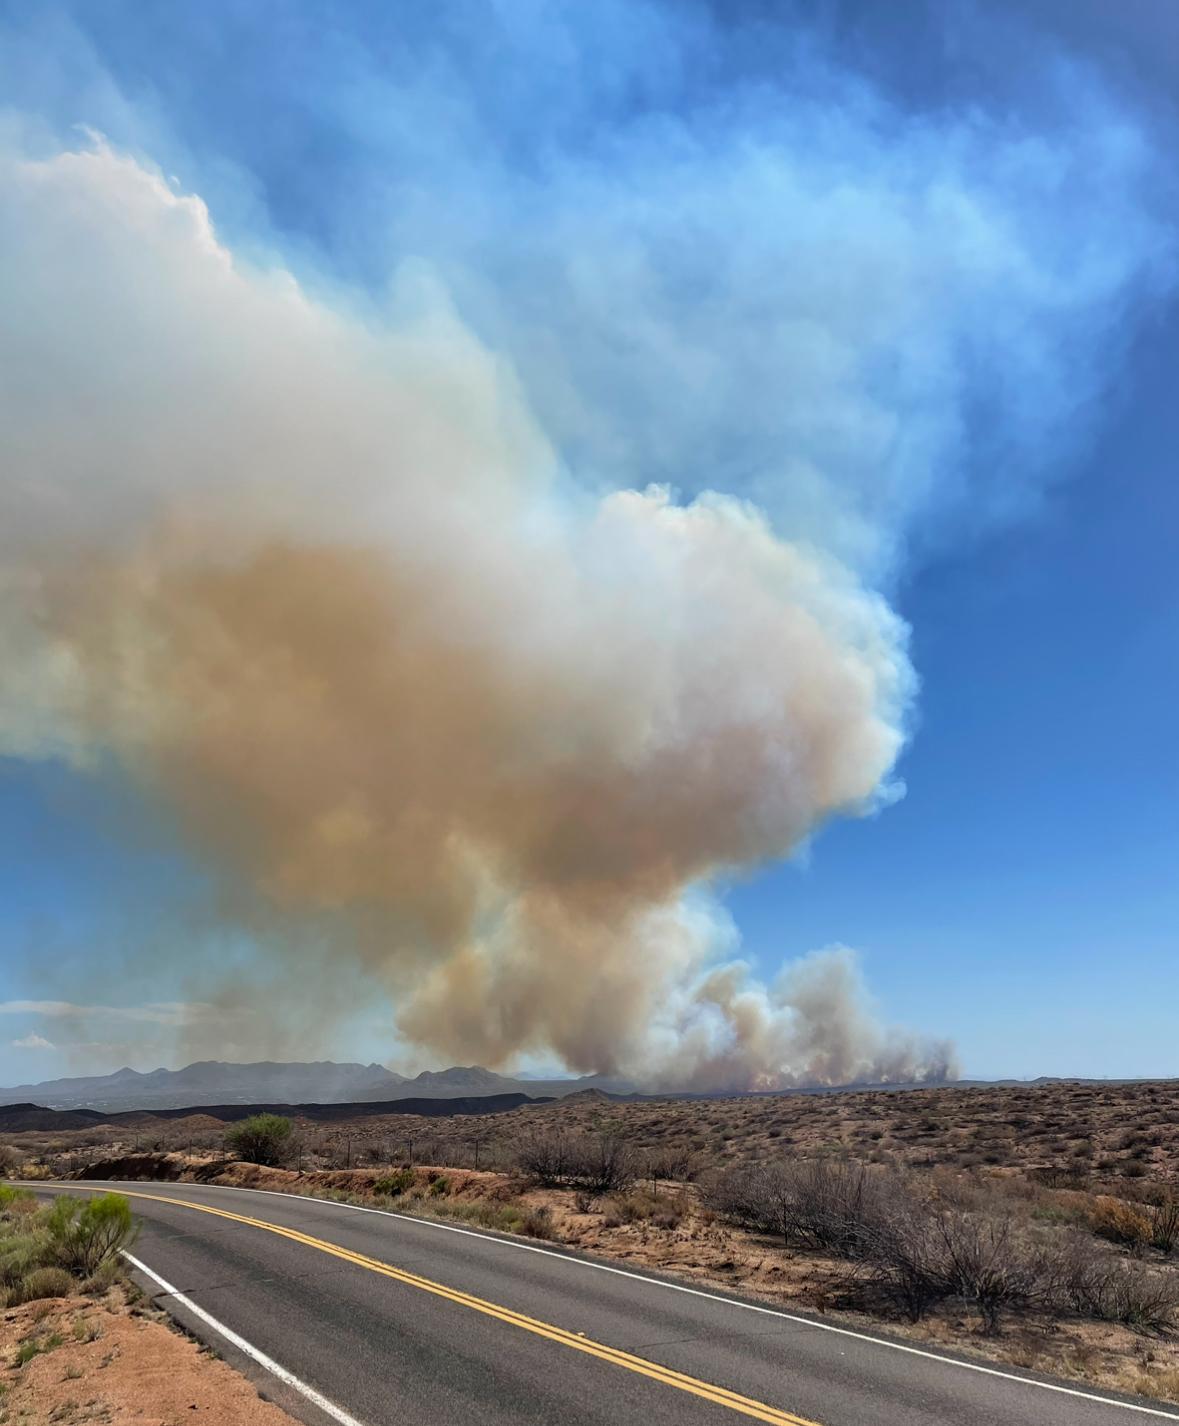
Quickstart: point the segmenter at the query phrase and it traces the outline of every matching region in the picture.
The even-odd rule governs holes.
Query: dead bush
[[[1179,1197],[1168,1194],[1150,1210],[1149,1214],[1152,1245],[1161,1252],[1171,1254],[1179,1240]]]
[[[1101,1317],[1106,1284],[1111,1260],[1108,1252],[1097,1248],[1090,1237],[1080,1232],[1073,1232],[1061,1238],[1052,1265],[1052,1278],[1049,1290],[1050,1303],[1058,1310],[1072,1311],[1082,1316]]]
[[[1113,1264],[1104,1291],[1101,1316],[1124,1324],[1136,1332],[1159,1333],[1167,1331],[1174,1325],[1179,1305],[1179,1284],[1171,1273],[1163,1272],[1138,1264],[1123,1261]]]
[[[568,1140],[562,1180],[569,1185],[596,1194],[624,1191],[633,1184],[637,1175],[637,1164],[635,1156],[625,1141],[619,1136],[610,1133]]]
[[[861,1163],[817,1160],[798,1165],[792,1176],[792,1198],[793,1232],[799,1242],[846,1257],[861,1257],[878,1229],[886,1210],[885,1177],[880,1171],[874,1172]]]
[[[77,1284],[71,1273],[62,1267],[50,1265],[36,1268],[23,1277],[10,1294],[10,1305],[48,1298],[65,1297],[78,1290]]]
[[[556,1237],[556,1233],[551,1210],[542,1206],[527,1209],[524,1215],[520,1230],[525,1236],[545,1240],[550,1240]]]
[[[567,1145],[563,1135],[551,1133],[535,1133],[518,1147],[516,1162],[518,1170],[541,1186],[553,1186],[562,1182],[565,1176],[567,1161]]]
[[[863,1254],[877,1288],[885,1298],[914,1322],[919,1321],[933,1304],[947,1295],[950,1287],[944,1263],[943,1246],[927,1204],[917,1201],[907,1201],[897,1193],[888,1214],[879,1217],[866,1241]]]
[[[1010,1219],[987,1218],[948,1210],[937,1215],[937,1235],[942,1256],[941,1272],[948,1292],[973,1304],[980,1314],[985,1332],[998,1332],[1004,1310],[1026,1306],[1044,1295],[1049,1273],[1049,1261],[1041,1246],[1016,1232]]]
[[[1157,1330],[1175,1309],[1179,1282],[1167,1272],[1149,1272],[1098,1249],[1089,1235],[1059,1227],[1038,1230],[1025,1223],[1030,1204],[1016,1204],[1004,1190],[983,1184],[921,1181],[917,1175],[828,1160],[744,1166],[717,1173],[701,1187],[702,1204],[734,1224],[855,1263],[858,1277],[866,1273],[880,1295],[915,1322],[940,1299],[959,1298],[976,1309],[987,1332],[998,1332],[1005,1313],[1041,1305],[1126,1324],[1141,1330]],[[616,1204],[612,1216],[622,1222],[626,1211]]]
[[[658,1202],[647,1192],[632,1192],[617,1195],[610,1199],[605,1206],[606,1215],[618,1224],[627,1224],[646,1221],[652,1218],[658,1206]]]
[[[781,1237],[785,1244],[805,1245],[845,1257],[861,1256],[885,1209],[885,1176],[859,1163],[836,1160],[813,1160],[739,1166],[716,1175],[704,1185],[701,1197],[707,1207],[740,1226]]]
[[[516,1166],[527,1177],[541,1186],[565,1185],[579,1190],[583,1201],[590,1202],[602,1194],[624,1191],[634,1183],[638,1172],[637,1158],[625,1140],[616,1134],[605,1133],[597,1135],[567,1136],[556,1134],[536,1134],[524,1142],[517,1151]]]
[[[1051,1301],[1055,1307],[1099,1320],[1119,1322],[1138,1332],[1163,1332],[1171,1327],[1179,1310],[1179,1279],[1168,1269],[1158,1270],[1137,1262],[1127,1261],[1095,1247],[1090,1238],[1075,1232],[1060,1248],[1053,1262]]]
[[[791,1214],[792,1196],[789,1178],[780,1165],[753,1164],[739,1166],[710,1175],[701,1185],[700,1198],[703,1206],[729,1222],[752,1231],[780,1237],[788,1244],[792,1219]]]
[[[1169,1268],[1152,1268],[1144,1263],[1127,1261],[1100,1247],[1084,1232],[1070,1232],[1058,1243],[1051,1265],[1048,1306],[1104,1322],[1120,1322],[1137,1332],[1165,1332],[1174,1325],[1179,1308],[1179,1279]]]
[[[656,1185],[661,1181],[688,1182],[692,1179],[695,1165],[693,1152],[685,1145],[669,1145],[648,1153],[643,1175]]]
[[[949,1297],[959,1298],[975,1307],[987,1332],[998,1332],[1003,1313],[1046,1301],[1052,1280],[1051,1254],[1041,1240],[1017,1228],[1010,1217],[991,1211],[950,1206],[930,1199],[913,1180],[898,1177],[884,1187],[866,1223],[860,1252],[878,1288],[913,1321],[919,1320],[932,1304]]]

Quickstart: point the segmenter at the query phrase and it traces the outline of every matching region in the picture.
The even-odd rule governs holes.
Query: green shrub
[[[0,1240],[0,1288],[10,1292],[34,1269],[44,1264],[47,1248],[44,1238],[31,1232],[10,1233]]]
[[[108,1193],[82,1203],[76,1199],[61,1196],[55,1200],[46,1218],[45,1228],[53,1256],[60,1265],[80,1277],[88,1277],[96,1273],[105,1263],[116,1260],[120,1252],[134,1240],[137,1229],[128,1200],[120,1194]]]
[[[7,1215],[15,1205],[30,1202],[34,1199],[30,1191],[0,1183],[0,1214]]]
[[[390,1197],[398,1197],[413,1187],[415,1183],[415,1175],[413,1169],[403,1168],[375,1181],[373,1185],[373,1191],[378,1194]]]
[[[242,1160],[265,1166],[277,1166],[289,1157],[293,1148],[293,1124],[290,1119],[274,1114],[264,1113],[250,1117],[233,1126],[226,1132],[225,1141],[229,1150]]]
[[[526,1215],[521,1206],[515,1203],[499,1203],[482,1200],[467,1202],[452,1200],[440,1213],[447,1218],[469,1223],[485,1228],[506,1233],[521,1233]],[[434,1213],[428,1207],[427,1212]]]
[[[518,1233],[522,1230],[524,1222],[524,1213],[519,1205],[513,1204],[504,1204],[479,1201],[471,1205],[471,1211],[462,1215],[469,1221],[493,1230],[510,1233]]]
[[[45,1353],[55,1349],[63,1344],[64,1339],[60,1334],[55,1332],[44,1337],[26,1340],[18,1349],[15,1359],[14,1365],[18,1367],[22,1366],[39,1354]]]

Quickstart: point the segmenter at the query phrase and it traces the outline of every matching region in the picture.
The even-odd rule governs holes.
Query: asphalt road
[[[1179,1411],[1104,1397],[1028,1374],[981,1370],[946,1357],[581,1259],[546,1247],[384,1213],[288,1196],[219,1187],[138,1183],[32,1186],[39,1193],[113,1188],[130,1196],[144,1228],[132,1253],[154,1278],[140,1278],[161,1304],[255,1380],[264,1394],[313,1426],[438,1426],[442,1423],[551,1423],[555,1426],[719,1426],[751,1419],[791,1426],[1102,1426],[1179,1419]],[[274,1375],[273,1365],[298,1380],[294,1386]],[[225,1339],[220,1327],[238,1335],[242,1347]]]

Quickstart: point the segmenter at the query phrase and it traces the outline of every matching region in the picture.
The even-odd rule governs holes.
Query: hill
[[[0,1133],[51,1132],[92,1127],[96,1123],[103,1123],[106,1117],[94,1111],[64,1111],[51,1109],[31,1103],[0,1104]]]
[[[90,1109],[54,1109],[29,1103],[0,1105],[0,1134],[47,1133],[79,1129],[112,1128],[132,1129],[143,1134],[177,1120],[189,1131],[241,1120],[259,1113],[275,1113],[322,1123],[362,1121],[375,1116],[462,1117],[500,1113],[528,1106],[554,1103],[550,1097],[530,1097],[519,1092],[485,1096],[419,1097],[381,1101],[344,1102],[327,1104],[274,1102],[230,1103],[174,1108],[138,1109],[106,1113]]]
[[[378,1064],[311,1062],[238,1064],[215,1061],[198,1061],[175,1071],[163,1068],[144,1073],[125,1066],[109,1075],[67,1078],[0,1089],[0,1099],[29,1100],[53,1108],[92,1108],[106,1110],[170,1108],[213,1102],[304,1101],[337,1102],[392,1098],[406,1079]]]
[[[503,1076],[478,1066],[454,1067],[407,1078],[377,1063],[297,1062],[260,1062],[244,1064],[201,1060],[176,1071],[162,1068],[146,1073],[125,1067],[109,1075],[66,1078],[0,1088],[0,1101],[30,1102],[53,1109],[95,1109],[108,1111],[181,1109],[205,1105],[310,1104],[351,1104],[386,1101],[405,1095],[417,1098],[464,1098],[511,1094],[532,1098],[552,1098],[594,1087],[624,1093],[635,1088],[626,1082],[597,1075],[578,1079],[526,1080]]]

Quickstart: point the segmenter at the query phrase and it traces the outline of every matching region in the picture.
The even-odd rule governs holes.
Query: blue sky
[[[38,156],[78,142],[79,124],[206,201],[220,238],[245,260],[286,265],[318,300],[366,320],[420,268],[518,384],[581,493],[668,482],[686,499],[710,487],[756,502],[781,533],[821,546],[889,601],[906,622],[919,691],[905,715],[904,795],[866,817],[831,819],[794,856],[726,878],[723,900],[758,976],[819,946],[854,946],[884,1020],[954,1039],[967,1075],[1173,1075],[1179,943],[1176,521],[1176,195],[1169,160],[1178,131],[1166,88],[1179,25],[1166,6],[1038,3],[1019,7],[827,5],[602,5],[588,23],[557,5],[104,7],[0,5],[1,131]],[[0,1082],[183,1060],[228,1045],[223,998],[175,1035],[175,1009],[235,973],[259,995],[298,1000],[298,980],[254,952],[247,933],[209,910],[211,872],[116,755],[80,771],[39,754],[0,761],[0,1000],[120,1006],[103,1014],[11,1007],[0,1029]],[[338,1058],[388,1058],[388,1002],[366,971],[358,970],[326,1048]]]

